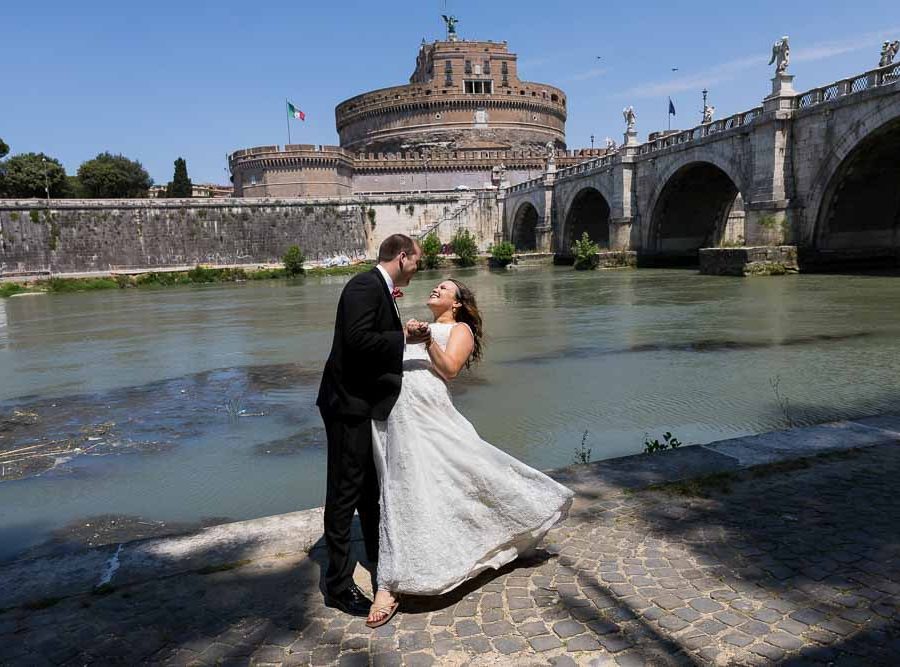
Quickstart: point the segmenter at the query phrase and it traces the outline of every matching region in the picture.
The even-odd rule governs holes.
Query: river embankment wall
[[[278,263],[291,245],[299,245],[309,260],[322,260],[339,254],[374,259],[379,244],[387,235],[398,232],[419,236],[433,228],[446,242],[458,227],[468,228],[484,247],[491,241],[499,220],[496,197],[484,193],[441,193],[294,199],[248,198],[145,200],[17,200],[0,200],[0,276],[118,271],[203,265],[224,266]]]

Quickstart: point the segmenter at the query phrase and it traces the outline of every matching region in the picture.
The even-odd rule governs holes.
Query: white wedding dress
[[[434,372],[423,343],[405,346],[402,387],[397,401],[386,421],[373,421],[373,453],[380,483],[381,510],[378,573],[378,587],[398,593],[438,596],[488,568],[499,568],[536,545],[549,529],[567,515],[574,492],[481,439],[470,422],[454,408],[447,383]],[[445,349],[452,327],[466,324],[430,324],[433,342]]]

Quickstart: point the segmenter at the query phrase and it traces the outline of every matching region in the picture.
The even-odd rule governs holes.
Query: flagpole
[[[667,130],[671,132],[671,98],[669,98],[669,105],[667,108],[667,112],[668,126]]]
[[[285,99],[286,108],[285,106],[286,118],[287,128],[288,140],[288,144],[291,144],[290,127],[290,118],[287,112],[289,103],[286,97]]]

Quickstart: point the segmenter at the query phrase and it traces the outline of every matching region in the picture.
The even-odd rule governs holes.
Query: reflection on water
[[[43,296],[0,300],[0,558],[10,558],[63,528],[70,535],[89,522],[95,533],[122,540],[125,525],[142,534],[158,525],[189,526],[224,518],[241,519],[320,505],[324,495],[324,434],[314,403],[321,366],[330,346],[335,303],[346,278]],[[476,291],[487,329],[485,360],[453,385],[458,406],[486,439],[538,468],[569,465],[585,431],[595,458],[640,452],[644,438],[671,431],[683,442],[702,442],[783,427],[785,418],[771,387],[774,379],[789,402],[794,423],[897,410],[896,376],[900,366],[900,282],[889,276],[810,276],[744,280],[700,276],[688,271],[575,272],[563,267],[493,273],[470,270],[456,273]],[[420,274],[399,304],[404,317],[426,318],[424,299],[441,274]],[[86,518],[114,514],[104,525]]]

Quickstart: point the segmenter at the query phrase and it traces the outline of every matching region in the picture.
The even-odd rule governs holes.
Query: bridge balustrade
[[[802,93],[795,98],[795,108],[804,108],[808,107],[873,88],[894,83],[900,78],[900,63],[875,69],[854,77],[845,79]]]

